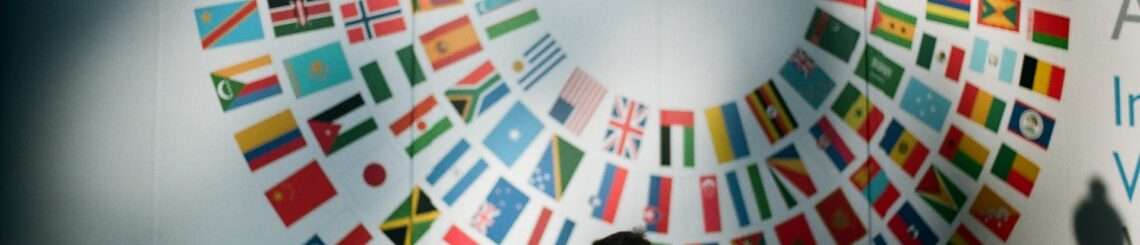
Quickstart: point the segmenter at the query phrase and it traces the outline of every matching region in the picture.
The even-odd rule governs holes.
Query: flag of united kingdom
[[[639,151],[639,147],[642,142],[648,117],[648,109],[644,104],[625,97],[621,97],[614,105],[605,135],[605,150],[626,159],[632,160],[636,158]]]

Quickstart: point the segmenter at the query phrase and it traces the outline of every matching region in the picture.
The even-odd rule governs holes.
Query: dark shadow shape
[[[594,241],[592,245],[648,245],[652,244],[645,238],[644,232],[639,230],[633,231],[622,231],[614,233],[610,235],[599,240]]]
[[[1075,214],[1073,227],[1075,232],[1076,238],[1078,244],[1125,244],[1126,230],[1120,217],[1118,212],[1109,204],[1105,186],[1103,182],[1100,178],[1094,178],[1091,182],[1086,196],[1077,207]]]

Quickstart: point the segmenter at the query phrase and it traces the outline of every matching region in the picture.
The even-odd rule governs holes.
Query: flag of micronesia
[[[904,111],[918,119],[921,122],[932,129],[936,132],[940,132],[946,118],[949,113],[951,105],[950,100],[919,80],[912,78],[904,93],[900,102],[900,106]]]

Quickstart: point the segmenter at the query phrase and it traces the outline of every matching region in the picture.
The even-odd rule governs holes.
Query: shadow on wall
[[[1104,183],[1100,178],[1094,178],[1090,182],[1086,197],[1081,202],[1076,209],[1073,226],[1078,244],[1126,244],[1129,235],[1118,212],[1109,204]]]

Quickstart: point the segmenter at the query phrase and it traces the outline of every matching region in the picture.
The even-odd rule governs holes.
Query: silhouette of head
[[[1124,244],[1124,240],[1127,235],[1120,216],[1110,204],[1106,187],[1102,179],[1098,178],[1093,178],[1089,183],[1088,196],[1077,206],[1074,216],[1073,225],[1076,240],[1078,244]]]
[[[1091,198],[1099,200],[1106,198],[1106,188],[1103,182],[1100,178],[1095,178],[1090,182],[1090,187],[1089,193]]]
[[[634,231],[622,231],[620,232],[614,233],[604,238],[597,240],[592,243],[595,245],[649,245],[650,243],[645,237],[643,233]]]

